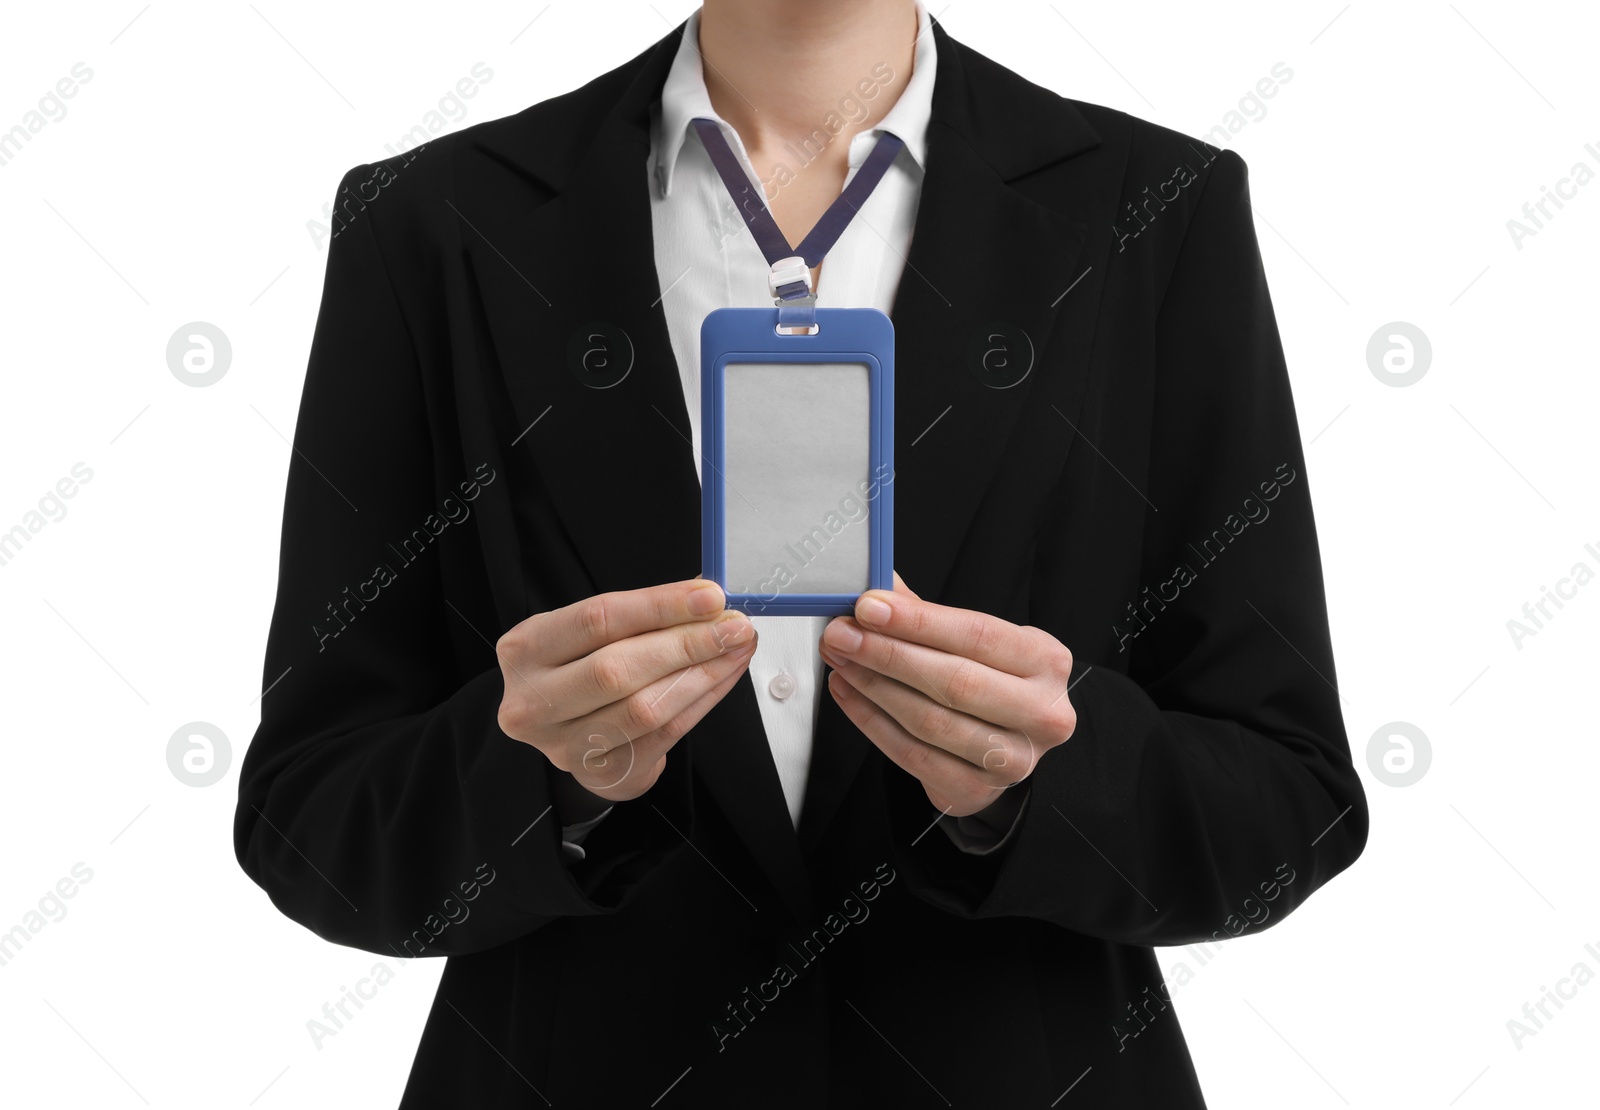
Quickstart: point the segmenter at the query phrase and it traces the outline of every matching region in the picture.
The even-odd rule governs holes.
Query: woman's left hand
[[[860,595],[853,616],[831,620],[818,647],[832,669],[828,689],[849,719],[894,763],[919,780],[935,808],[956,817],[985,810],[1006,788],[1027,779],[1045,752],[1071,738],[1077,717],[1067,695],[1073,663],[1071,651],[1043,629],[1017,625],[983,613],[937,605],[918,598],[895,573],[895,591],[872,590]]]

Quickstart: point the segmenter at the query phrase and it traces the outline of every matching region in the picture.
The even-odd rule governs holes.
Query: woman
[[[261,724],[243,768],[235,842],[241,863],[282,911],[326,938],[396,959],[449,957],[402,1104],[500,1106],[1204,1105],[1152,946],[1216,941],[1277,921],[1361,853],[1368,819],[1340,717],[1313,517],[1288,383],[1238,157],[1118,112],[1060,98],[959,44],[911,0],[713,0],[646,52],[575,91],[346,175],[295,441]],[[810,278],[820,304],[881,308],[896,326],[896,590],[863,593],[852,618],[744,617],[696,573],[699,565],[698,323],[712,307],[771,304],[767,266],[710,155],[724,141],[791,244],[815,224],[888,134],[894,159]]]

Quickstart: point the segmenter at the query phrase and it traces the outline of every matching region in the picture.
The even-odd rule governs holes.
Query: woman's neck
[[[831,138],[845,138],[876,125],[898,99],[911,75],[918,19],[914,0],[704,0],[700,15],[699,43],[705,84],[714,110],[734,127],[753,156],[844,123],[844,131]]]

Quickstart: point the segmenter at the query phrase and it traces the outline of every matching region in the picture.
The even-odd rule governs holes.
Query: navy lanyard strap
[[[715,120],[700,116],[691,121],[735,204],[773,271],[770,286],[780,310],[780,326],[799,326],[813,324],[815,298],[811,288],[810,268],[818,264],[839,238],[861,204],[875,188],[905,143],[891,132],[883,132],[871,152],[844,189],[796,247],[791,247],[771,216],[763,197],[755,190]]]

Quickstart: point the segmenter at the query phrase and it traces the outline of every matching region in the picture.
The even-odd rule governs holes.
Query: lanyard
[[[884,132],[854,176],[796,248],[789,244],[771,216],[763,198],[757,193],[715,121],[699,116],[691,120],[728,191],[771,268],[769,288],[779,309],[779,327],[810,327],[815,321],[815,296],[810,269],[824,258],[905,144],[894,133]]]

